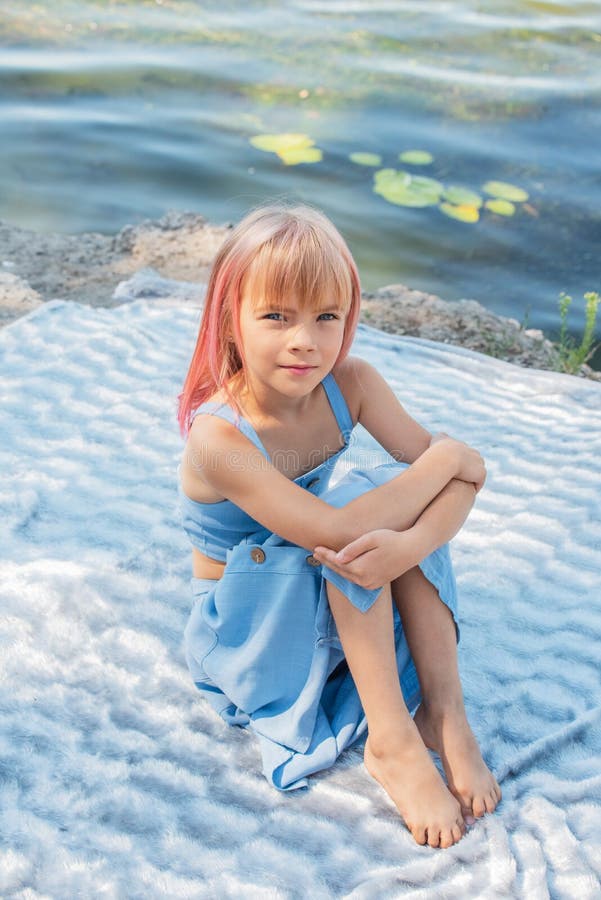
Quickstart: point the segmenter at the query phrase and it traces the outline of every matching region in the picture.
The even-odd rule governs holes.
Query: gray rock
[[[95,306],[110,307],[142,297],[174,303],[183,301],[199,306],[209,274],[211,262],[232,224],[212,225],[196,213],[171,211],[161,218],[126,226],[117,235],[39,233],[0,222],[0,296],[0,327],[50,299],[61,298]],[[390,333],[404,334],[461,346],[525,366],[554,370],[558,365],[557,347],[538,330],[524,328],[514,319],[497,316],[474,300],[447,301],[396,283],[362,296],[361,320],[366,324]],[[577,374],[600,381],[601,375],[584,365]]]

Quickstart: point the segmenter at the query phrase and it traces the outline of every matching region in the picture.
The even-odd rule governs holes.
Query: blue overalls
[[[231,502],[201,503],[188,498],[179,486],[183,526],[194,546],[207,556],[227,563],[221,580],[191,578],[194,603],[184,634],[185,655],[194,683],[227,724],[250,727],[259,740],[265,777],[280,791],[307,786],[307,776],[331,766],[343,750],[365,735],[367,723],[354,682],[348,668],[327,599],[326,580],[338,587],[359,610],[367,611],[382,589],[368,590],[317,564],[311,555],[269,531]],[[348,447],[353,425],[347,403],[331,373],[322,382],[345,443],[332,457],[294,481],[333,506],[341,507],[359,495],[396,477],[408,464],[394,462],[348,472],[332,487],[328,486],[332,469]],[[447,543],[419,563],[424,575],[432,582],[456,621],[456,585]],[[421,698],[416,671],[404,636],[398,611],[393,603],[395,642],[401,687],[408,708],[413,712]],[[270,458],[252,426],[224,403],[204,403],[193,413],[212,413],[234,423],[266,456]]]

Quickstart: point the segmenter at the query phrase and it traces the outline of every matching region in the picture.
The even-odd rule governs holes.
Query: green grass
[[[567,325],[568,312],[573,298],[562,291],[559,301],[559,308],[561,324],[559,338],[557,344],[557,370],[572,374],[576,374],[583,363],[590,359],[600,345],[598,344],[593,345],[597,316],[601,298],[597,292],[588,292],[584,294],[585,305],[585,326],[580,345],[568,334]]]

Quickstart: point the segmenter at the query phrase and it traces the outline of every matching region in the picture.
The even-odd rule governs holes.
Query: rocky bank
[[[113,296],[118,284],[143,268],[150,267],[165,278],[196,283],[206,282],[212,260],[231,225],[214,226],[195,213],[169,213],[162,218],[127,227],[114,236],[92,233],[74,235],[53,233],[43,234],[0,222],[0,326],[5,325],[48,300],[58,298],[107,307],[118,305],[122,300]],[[362,296],[361,321],[386,332],[420,337],[461,346],[521,365],[543,369],[557,368],[557,348],[540,330],[523,328],[516,320],[495,315],[474,300],[448,301],[395,283]],[[601,374],[583,365],[578,375],[601,381]]]

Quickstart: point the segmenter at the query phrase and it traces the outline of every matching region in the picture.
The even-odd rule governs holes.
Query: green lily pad
[[[378,154],[363,152],[354,152],[349,155],[349,159],[356,164],[366,166],[376,166],[381,165],[382,159]]]
[[[400,154],[399,155],[399,159],[407,164],[420,165],[427,165],[433,162],[434,157],[428,151],[420,150],[407,150]]]
[[[460,206],[464,205],[479,208],[482,206],[482,198],[475,192],[460,186],[451,185],[444,190],[443,197],[448,202],[453,205]]]
[[[386,168],[377,171],[374,175],[374,179],[376,183],[381,184],[389,181],[391,182],[396,181],[401,173],[394,169],[390,168]]]
[[[512,202],[523,202],[527,200],[529,196],[523,189],[505,182],[493,181],[489,181],[483,186],[483,190],[488,194],[496,198],[506,200]]]
[[[316,142],[306,134],[294,133],[284,133],[280,134],[265,134],[255,136],[249,139],[252,145],[263,151],[276,153],[286,165],[295,165],[301,163],[309,163],[321,161],[323,157],[322,151],[312,145]]]
[[[300,147],[296,148],[291,148],[284,151],[280,151],[278,155],[286,165],[295,165],[301,163],[310,163],[322,161],[323,153],[319,148],[311,147]]]
[[[442,184],[434,179],[421,176],[414,176],[407,172],[390,169],[383,169],[374,174],[374,192],[384,197],[387,201],[397,205],[412,207],[423,207],[437,204],[444,188]]]
[[[411,185],[413,190],[417,190],[442,193],[444,186],[439,182],[434,179],[423,176],[418,176],[406,171],[389,168],[379,170],[374,173],[374,181],[378,184],[393,184],[405,187]]]
[[[465,223],[476,223],[479,219],[479,211],[477,207],[466,204],[456,205],[446,202],[442,202],[439,207],[442,212],[449,217]]]
[[[444,185],[435,179],[424,176],[416,176],[409,173],[403,173],[411,179],[411,183],[414,188],[423,191],[437,194],[439,196],[444,190]]]
[[[510,216],[514,215],[516,207],[512,202],[501,199],[496,199],[494,200],[488,200],[484,203],[485,208],[496,214],[506,216]]]
[[[280,134],[267,134],[257,135],[249,139],[251,144],[258,149],[268,152],[280,153],[292,149],[304,148],[313,146],[315,142],[307,134],[291,133],[284,133]]]

